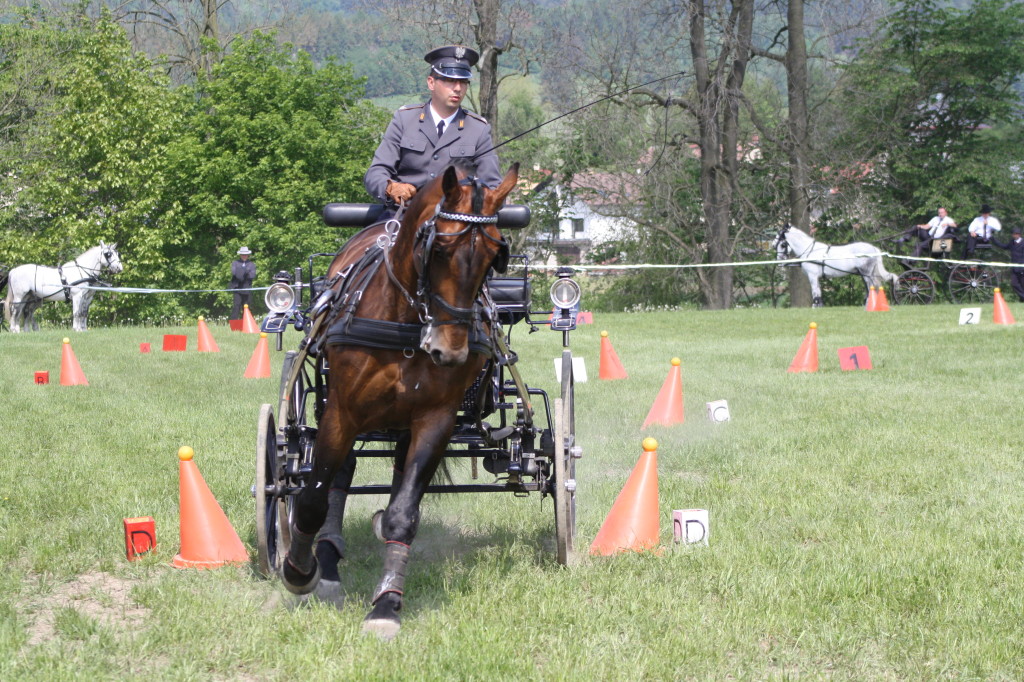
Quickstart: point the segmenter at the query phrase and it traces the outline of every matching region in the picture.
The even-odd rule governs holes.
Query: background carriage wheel
[[[555,521],[557,562],[566,566],[572,561],[576,524],[576,503],[575,454],[578,450],[575,438],[574,382],[571,351],[564,349],[562,361],[561,397],[555,400],[554,429],[554,441],[555,445],[553,493],[555,504]]]
[[[914,269],[910,269],[899,275],[894,290],[894,301],[899,304],[929,304],[935,299],[935,284],[931,277],[924,271]]]
[[[948,280],[948,287],[951,299],[955,303],[988,303],[992,301],[994,296],[994,288],[999,285],[997,271],[986,263],[982,262],[974,262],[955,265],[950,272]]]
[[[287,505],[278,492],[284,484],[284,462],[278,447],[276,427],[273,414],[273,407],[269,404],[262,404],[258,421],[256,452],[256,478],[253,492],[256,502],[256,526],[258,562],[261,573],[269,577],[275,574],[279,567],[289,540]]]

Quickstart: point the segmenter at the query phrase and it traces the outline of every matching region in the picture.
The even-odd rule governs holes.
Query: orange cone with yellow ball
[[[256,347],[251,357],[244,374],[244,378],[267,378],[271,377],[270,366],[269,349],[266,332],[260,332],[260,337]]]
[[[600,345],[599,379],[605,380],[628,379],[628,375],[611,344],[607,330],[600,333],[601,338]]]
[[[1010,310],[1004,298],[1001,293],[1001,288],[994,288],[994,303],[993,320],[994,324],[1005,325],[1011,325],[1015,324],[1015,319]]]
[[[660,529],[659,520],[659,501],[657,467],[657,440],[649,437],[642,441],[643,451],[628,480],[616,499],[590,549],[590,554],[606,556],[625,551],[642,551],[653,550],[658,546]]]
[[[242,330],[245,333],[260,333],[259,325],[256,322],[249,308],[248,304],[243,305]]]
[[[876,299],[876,311],[889,311],[891,310],[884,287],[884,286],[877,286]]]
[[[683,391],[681,373],[681,359],[672,357],[670,371],[643,424],[643,429],[652,424],[659,424],[669,426],[684,422]]]
[[[191,447],[183,446],[178,450],[180,486],[180,553],[173,558],[172,565],[177,568],[197,568],[202,569],[215,568],[228,563],[239,563],[248,561],[248,552],[222,509],[212,494],[193,460],[194,452]]]
[[[212,336],[203,316],[198,317],[198,340],[197,347],[199,352],[219,352],[219,348]]]
[[[71,346],[69,338],[65,337],[62,341],[62,355],[60,375],[60,385],[64,386],[83,385],[88,385],[88,381],[85,376],[79,364]]]
[[[818,372],[817,323],[811,322],[808,331],[802,344],[787,371],[791,373],[808,372]]]

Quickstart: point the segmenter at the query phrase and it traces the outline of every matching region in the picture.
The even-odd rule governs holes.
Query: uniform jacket
[[[448,165],[460,160],[475,162],[477,166],[477,176],[485,186],[495,188],[500,182],[497,154],[492,150],[491,127],[487,120],[460,107],[451,124],[446,127],[440,140],[437,139],[436,127],[430,114],[429,103],[399,108],[391,121],[364,177],[364,186],[372,197],[381,202],[385,201],[385,190],[389,179],[414,185],[418,190],[442,173]]]
[[[232,262],[231,267],[231,279],[229,288],[234,289],[244,289],[251,288],[253,282],[256,276],[256,264],[250,260],[245,262],[239,259]]]

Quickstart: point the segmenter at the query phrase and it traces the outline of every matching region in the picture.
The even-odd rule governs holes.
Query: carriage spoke
[[[993,290],[998,284],[998,275],[994,268],[983,262],[960,264],[953,267],[949,275],[948,286],[951,299],[956,303],[982,303],[991,301],[994,294]]]
[[[901,304],[927,304],[933,302],[935,295],[935,284],[931,277],[925,272],[911,269],[903,273],[898,277],[894,292],[895,302]]]

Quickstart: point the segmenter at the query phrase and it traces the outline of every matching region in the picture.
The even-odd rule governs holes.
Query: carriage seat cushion
[[[502,324],[513,324],[528,315],[530,304],[530,287],[529,280],[523,277],[492,277],[487,280],[487,287],[498,310],[499,319]]]

